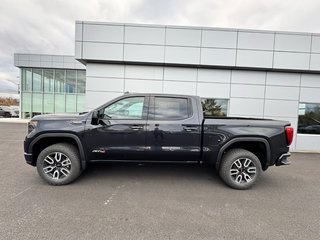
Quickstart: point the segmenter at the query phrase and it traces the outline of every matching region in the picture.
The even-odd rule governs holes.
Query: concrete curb
[[[0,118],[0,123],[23,123],[25,124],[29,122],[30,121],[29,119],[25,119],[11,118]]]
[[[320,152],[320,151],[310,150],[293,150],[289,152],[294,153],[309,154],[319,154]]]

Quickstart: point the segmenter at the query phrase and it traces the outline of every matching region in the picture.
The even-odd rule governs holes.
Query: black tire
[[[240,190],[250,189],[257,181],[262,171],[261,168],[261,163],[257,156],[251,152],[247,150],[238,148],[239,149],[231,149],[223,156],[219,171],[219,175],[226,184],[232,188]]]
[[[37,159],[37,170],[42,179],[51,185],[65,185],[70,183],[76,179],[81,173],[80,159],[78,151],[76,147],[70,144],[58,143],[60,144],[55,144],[48,147],[43,150],[39,155]],[[52,167],[53,171],[48,171]],[[59,157],[60,155],[60,160],[56,161]]]
[[[7,112],[4,114],[5,119],[6,118],[10,118],[11,116],[11,114]]]

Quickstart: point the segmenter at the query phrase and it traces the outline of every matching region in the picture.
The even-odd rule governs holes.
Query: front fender
[[[83,171],[86,167],[86,158],[84,148],[82,143],[80,139],[77,135],[70,133],[47,133],[37,136],[30,144],[28,150],[29,154],[33,152],[33,147],[41,140],[45,138],[60,138],[58,137],[65,138],[70,138],[74,140],[77,144],[78,149],[79,151],[81,164]]]

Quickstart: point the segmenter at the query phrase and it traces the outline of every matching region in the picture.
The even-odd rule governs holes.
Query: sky
[[[4,93],[14,96],[17,92],[17,84],[19,80],[19,71],[13,64],[13,53],[22,53],[57,54],[74,55],[75,20],[113,22],[179,25],[213,27],[287,31],[320,33],[320,0],[314,0],[196,0],[0,0],[0,97]]]

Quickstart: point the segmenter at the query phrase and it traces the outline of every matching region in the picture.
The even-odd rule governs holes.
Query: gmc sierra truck
[[[293,138],[293,130],[289,122],[261,119],[225,117],[205,117],[200,97],[195,96],[160,94],[125,94],[89,112],[75,115],[45,115],[35,116],[28,124],[28,133],[24,141],[25,158],[27,163],[36,167],[39,174],[47,183],[54,185],[65,185],[75,180],[86,167],[88,163],[100,161],[109,162],[166,162],[205,163],[218,171],[221,178],[228,186],[237,189],[248,189],[256,182],[261,172],[267,170],[269,166],[290,165],[288,158],[290,156],[289,147]]]

